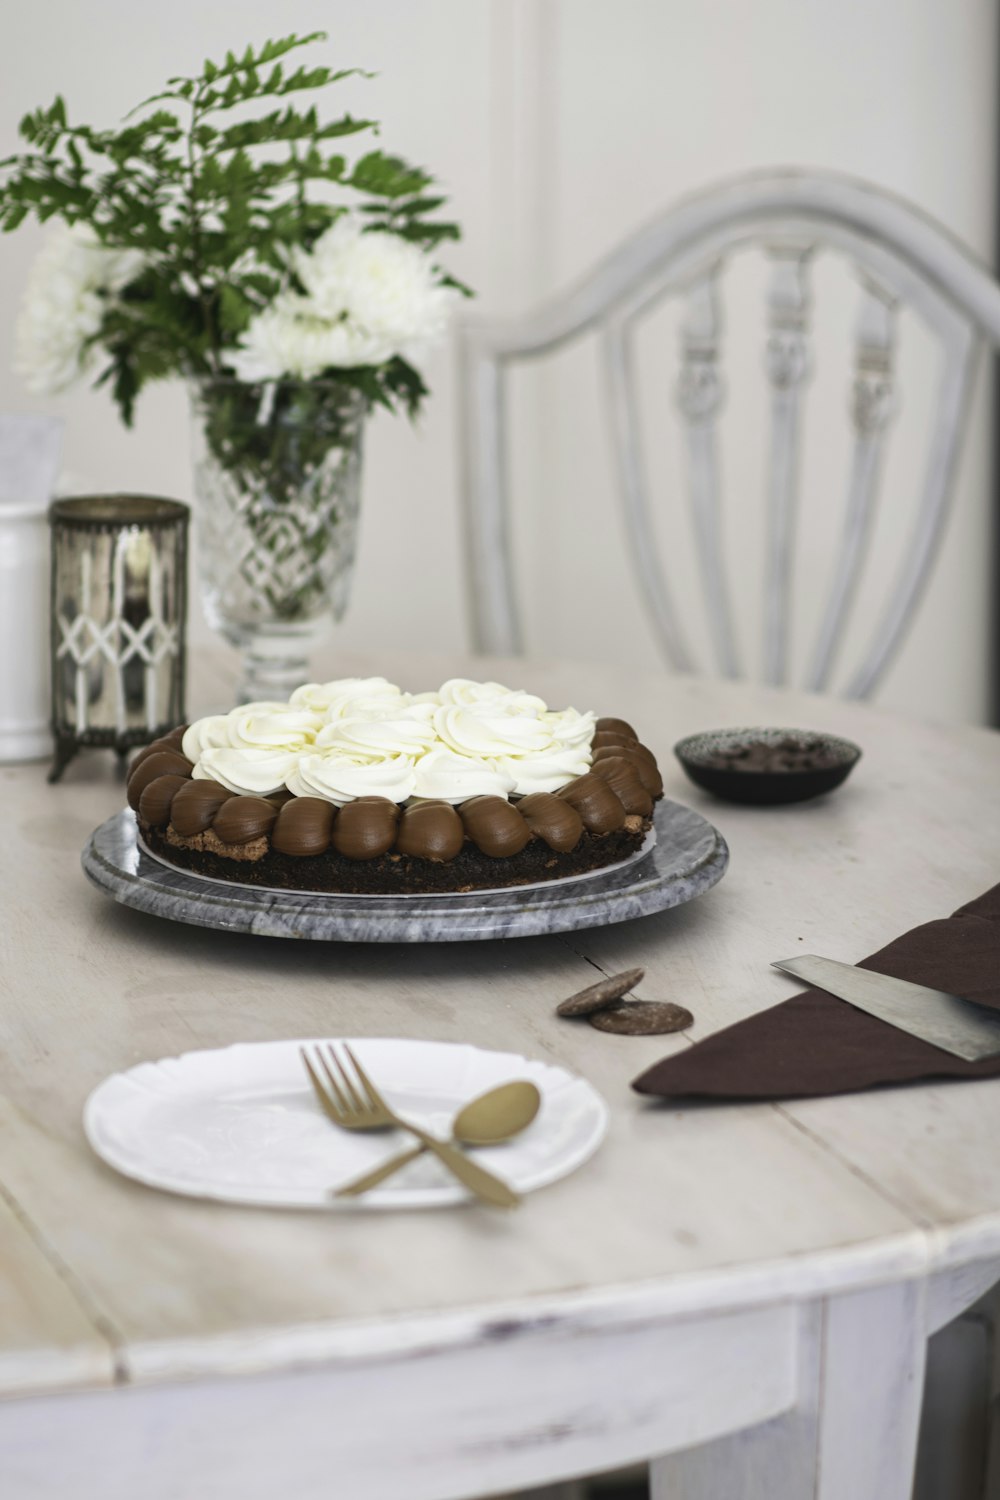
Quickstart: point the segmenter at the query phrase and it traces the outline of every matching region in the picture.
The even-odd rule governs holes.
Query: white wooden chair
[[[809,360],[809,266],[817,251],[829,250],[848,258],[860,283],[850,411],[855,443],[841,537],[804,685],[828,691],[875,513],[887,423],[894,404],[895,323],[904,304],[918,315],[942,349],[940,382],[919,507],[874,634],[845,682],[845,696],[868,697],[878,684],[916,611],[942,536],[977,356],[984,343],[1000,344],[1000,286],[962,245],[921,211],[876,186],[830,173],[781,170],[735,179],[675,205],[626,242],[575,286],[519,321],[468,324],[460,331],[463,487],[469,610],[475,649],[500,656],[521,653],[523,641],[515,588],[506,479],[504,377],[508,367],[552,353],[585,333],[599,332],[625,530],[647,609],[667,660],[679,672],[699,669],[658,553],[640,449],[633,348],[638,326],[665,296],[684,299],[677,405],[688,448],[691,512],[716,668],[725,676],[742,675],[723,556],[716,447],[720,397],[721,287],[729,256],[751,244],[763,248],[771,262],[765,361],[772,415],[762,653],[766,681],[782,685],[788,677],[790,597],[802,396]],[[932,1343],[930,1384],[977,1392],[978,1352],[957,1369],[955,1350],[976,1339]],[[949,1431],[978,1417],[926,1411],[922,1444],[935,1476],[948,1471]],[[953,1463],[950,1500],[969,1494]],[[967,1397],[985,1413],[989,1392]]]
[[[851,410],[855,439],[841,538],[804,685],[828,691],[875,512],[887,421],[894,403],[894,329],[901,304],[913,309],[942,348],[942,371],[919,508],[874,634],[845,682],[845,696],[870,696],[912,621],[941,539],[977,354],[984,341],[1000,343],[1000,287],[968,251],[922,212],[879,188],[835,174],[786,170],[739,178],[679,203],[637,233],[573,287],[517,322],[468,324],[460,333],[464,515],[470,614],[475,649],[503,655],[521,652],[522,634],[514,583],[506,482],[504,376],[510,366],[547,355],[589,332],[599,332],[625,529],[647,610],[669,664],[681,672],[699,669],[657,549],[640,448],[633,347],[642,320],[667,296],[684,302],[677,403],[689,453],[690,508],[717,669],[728,677],[743,672],[721,546],[716,443],[720,395],[720,292],[729,256],[750,244],[762,247],[771,261],[765,367],[772,414],[764,603],[764,680],[786,682],[799,436],[804,381],[809,363],[809,268],[816,251],[829,250],[848,258],[860,282]]]

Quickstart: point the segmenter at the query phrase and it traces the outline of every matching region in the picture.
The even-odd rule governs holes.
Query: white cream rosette
[[[521,690],[513,690],[493,681],[484,683],[462,678],[454,678],[446,681],[438,691],[441,704],[477,710],[483,708],[495,709],[499,711],[536,716],[545,712],[548,707],[542,699]]]
[[[541,721],[551,733],[553,739],[557,744],[570,748],[586,748],[588,767],[590,762],[590,747],[596,728],[596,715],[590,711],[581,713],[572,707],[559,711],[548,711],[541,716]]]
[[[226,747],[230,746],[228,715],[213,715],[203,717],[191,723],[186,730],[182,739],[181,749],[184,756],[196,766],[204,749]]]
[[[326,720],[377,712],[380,705],[401,707],[407,698],[399,687],[383,677],[340,679],[321,684],[306,684],[294,691],[289,701],[292,706],[318,713]]]
[[[289,699],[289,704],[324,716],[335,693],[344,686],[342,681],[323,683],[306,683],[294,690]]]
[[[525,796],[538,792],[554,792],[571,780],[588,772],[591,764],[589,750],[553,745],[536,755],[500,758],[496,765],[514,779],[514,795]]]
[[[353,699],[346,703],[335,713],[329,713],[325,719],[325,725],[334,726],[342,722],[354,722],[362,720],[390,720],[422,716],[412,712],[404,694],[397,698],[379,697]]]
[[[194,779],[214,780],[234,793],[245,795],[268,796],[282,789],[298,763],[299,751],[279,748],[225,746],[205,749],[191,773]]]
[[[450,705],[444,705],[434,713],[433,723],[439,739],[456,753],[493,759],[513,755],[534,753],[548,748],[552,743],[551,733],[536,718],[502,710],[493,705],[471,709]]]
[[[265,748],[301,751],[312,745],[322,724],[321,718],[314,713],[293,708],[288,705],[257,704],[234,710],[228,715],[229,744],[238,749]]]
[[[487,696],[471,706],[445,705],[436,713],[434,722],[440,739],[458,754],[485,758],[512,780],[515,795],[554,791],[568,781],[587,772],[591,764],[590,746],[596,721],[593,714],[581,714],[573,709],[551,712],[544,708],[538,716],[522,711],[518,701],[526,695],[511,694],[507,697]],[[477,685],[458,682],[459,696],[475,696],[466,690],[478,686],[494,688],[496,684]]]
[[[391,717],[347,718],[333,721],[324,726],[316,738],[317,749],[338,749],[371,757],[382,757],[394,754],[402,754],[414,757],[420,756],[433,747],[436,738],[433,724],[426,718],[405,711]]]
[[[416,720],[431,726],[432,737],[436,738],[436,732],[433,728],[433,720],[437,709],[441,706],[436,694],[423,694],[419,695],[406,695],[405,717]]]
[[[224,716],[209,716],[190,725],[182,740],[182,750],[194,764],[193,775],[196,779],[212,779],[238,794],[267,795],[281,789],[302,751],[312,746],[322,721],[317,715],[281,702],[261,701],[240,706]]]
[[[416,762],[413,796],[422,800],[435,799],[457,804],[477,795],[496,795],[506,799],[514,787],[514,781],[508,772],[486,759],[458,754],[446,746],[437,746]]]
[[[337,805],[342,805],[363,796],[381,796],[397,803],[405,803],[415,792],[414,759],[398,753],[376,758],[338,748],[302,755],[284,785],[295,795],[321,798]]]

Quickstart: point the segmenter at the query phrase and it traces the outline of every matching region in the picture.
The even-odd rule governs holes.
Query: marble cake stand
[[[363,942],[427,942],[521,937],[600,926],[651,914],[689,901],[711,888],[725,873],[729,856],[725,840],[707,820],[682,804],[664,800],[655,813],[657,843],[641,861],[603,876],[547,889],[423,897],[363,897],[284,893],[205,881],[188,872],[171,869],[148,856],[137,844],[135,818],[128,808],[110,818],[92,834],[82,854],[83,870],[96,886],[117,901],[147,913],[195,925],[276,937]]]

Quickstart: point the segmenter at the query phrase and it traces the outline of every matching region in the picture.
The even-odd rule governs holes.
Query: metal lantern
[[[183,721],[185,713],[185,646],[188,507],[180,502],[148,496],[116,495],[61,499],[50,506],[51,546],[51,651],[52,725],[56,754],[48,780],[56,781],[79,748],[110,747],[122,758],[130,748],[146,743]]]

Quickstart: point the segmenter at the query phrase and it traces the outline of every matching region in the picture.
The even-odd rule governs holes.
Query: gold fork
[[[332,1044],[324,1048],[315,1046],[312,1061],[306,1048],[299,1048],[303,1062],[320,1105],[332,1122],[347,1130],[372,1131],[398,1126],[408,1131],[439,1158],[466,1187],[482,1200],[496,1206],[512,1208],[520,1203],[520,1197],[497,1176],[474,1162],[458,1148],[437,1138],[396,1114],[379,1093],[347,1043],[342,1043],[343,1049],[352,1068],[346,1068]]]

